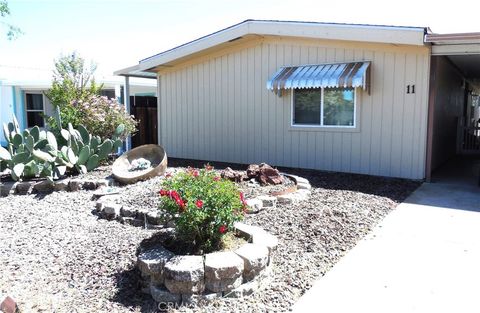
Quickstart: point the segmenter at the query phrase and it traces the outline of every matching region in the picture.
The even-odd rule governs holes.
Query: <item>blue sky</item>
[[[88,59],[93,59],[98,65],[99,74],[111,75],[114,70],[133,65],[141,59],[249,18],[379,24],[418,26],[430,26],[434,32],[480,32],[479,14],[480,6],[476,1],[455,1],[455,7],[442,5],[440,1],[396,0],[398,1],[348,0],[337,1],[285,0],[244,0],[240,1],[216,0],[209,1],[125,0],[9,0],[9,4],[12,14],[6,21],[21,28],[25,33],[17,40],[9,41],[2,35],[0,39],[0,65],[5,66],[50,69],[54,59],[61,54],[75,50]]]

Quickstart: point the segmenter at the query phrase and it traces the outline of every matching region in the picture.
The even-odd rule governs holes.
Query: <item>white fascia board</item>
[[[424,40],[425,28],[417,27],[398,27],[380,26],[360,25],[287,22],[257,21],[247,21],[226,29],[201,38],[181,46],[168,50],[150,58],[140,61],[138,70],[147,70],[192,54],[249,34],[256,35],[263,35],[299,37],[317,39],[340,40],[379,43],[412,45],[423,46]],[[122,70],[115,73],[124,71]]]
[[[330,24],[291,22],[279,24],[274,22],[259,22],[250,24],[250,32],[265,35],[301,37],[316,39],[338,40],[379,43],[413,45],[424,46],[424,28],[404,27],[375,26],[365,25]]]
[[[480,54],[480,43],[478,44],[466,44],[444,45],[433,45],[432,48],[432,55],[437,55],[435,56],[444,55],[461,55],[476,54]]]

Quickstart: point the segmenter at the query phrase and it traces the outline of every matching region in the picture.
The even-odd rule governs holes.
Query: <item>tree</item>
[[[0,21],[0,25],[1,24],[7,28],[7,37],[10,41],[11,40],[18,38],[19,35],[23,34],[23,33],[20,28],[2,21]],[[6,0],[0,0],[0,17],[3,19],[9,15],[11,14],[10,11],[8,4]]]
[[[95,84],[94,73],[96,69],[96,65],[92,63],[88,66],[85,65],[85,60],[74,52],[67,55],[61,55],[55,62],[55,68],[53,72],[53,76],[52,87],[45,94],[56,110],[57,114],[56,118],[49,118],[48,122],[51,127],[58,129],[60,125],[66,128],[69,122],[75,127],[80,124],[82,116],[82,112],[76,107],[76,103],[87,100],[93,95],[99,95],[103,86]]]

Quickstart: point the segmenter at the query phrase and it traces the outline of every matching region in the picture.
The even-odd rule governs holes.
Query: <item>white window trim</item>
[[[24,90],[24,103],[25,117],[25,121],[26,125],[24,126],[28,129],[30,129],[34,126],[30,127],[28,124],[28,112],[40,112],[45,114],[45,106],[46,102],[45,100],[45,96],[42,92],[34,91]],[[41,110],[36,110],[28,109],[27,102],[27,94],[38,94],[42,96],[42,103],[43,109]],[[46,122],[45,117],[44,119],[43,117],[44,123],[44,128],[46,124]]]
[[[354,90],[354,110],[353,112],[354,116],[353,120],[354,122],[352,126],[334,125],[323,125],[324,111],[324,88],[319,88],[321,89],[320,116],[320,125],[314,124],[294,124],[295,94],[295,89],[291,89],[291,115],[290,120],[291,124],[291,128],[302,128],[325,129],[339,129],[354,130],[358,128],[357,113],[357,88],[353,88]]]

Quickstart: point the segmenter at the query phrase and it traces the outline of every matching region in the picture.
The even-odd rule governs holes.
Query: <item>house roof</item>
[[[425,27],[414,27],[356,24],[322,23],[316,22],[283,21],[263,20],[247,20],[242,22],[152,56],[142,60],[136,65],[116,71],[115,75],[148,77],[152,79],[152,72],[156,72],[158,68],[169,66],[169,63],[221,45],[227,45],[239,40],[256,36],[279,36],[352,41],[414,45],[424,45],[424,35],[429,30]]]

